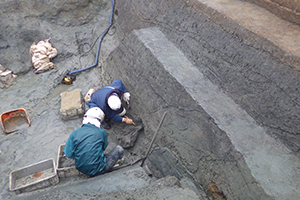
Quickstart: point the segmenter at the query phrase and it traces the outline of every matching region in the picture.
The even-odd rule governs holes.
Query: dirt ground
[[[12,199],[16,198],[9,190],[9,175],[11,171],[50,158],[56,160],[59,146],[65,143],[72,131],[80,127],[82,118],[63,120],[60,111],[60,94],[65,91],[71,91],[79,88],[84,96],[92,88],[97,89],[113,82],[114,78],[121,78],[132,95],[128,116],[132,118],[137,126],[114,123],[111,129],[107,130],[109,142],[107,152],[117,144],[134,145],[125,149],[125,164],[144,157],[164,112],[168,112],[149,157],[149,165],[158,179],[170,175],[178,178],[189,177],[195,181],[198,191],[209,193],[210,186],[216,186],[222,198],[233,199],[257,199],[257,197],[271,198],[261,185],[254,177],[242,154],[236,149],[226,131],[222,130],[216,120],[188,94],[186,89],[167,72],[164,67],[133,31],[145,28],[156,27],[173,43],[204,76],[219,88],[252,117],[257,125],[263,127],[270,136],[286,145],[287,149],[281,150],[299,158],[299,105],[298,100],[299,72],[294,58],[266,40],[247,30],[220,14],[200,5],[197,1],[168,0],[145,2],[130,0],[116,3],[114,11],[114,23],[101,44],[101,51],[97,67],[84,71],[77,75],[72,85],[60,84],[63,77],[71,71],[91,66],[95,60],[98,39],[108,25],[111,12],[111,0],[96,1],[65,0],[61,1],[22,1],[7,0],[0,2],[0,64],[18,76],[8,88],[0,88],[0,113],[23,107],[27,112],[32,126],[23,125],[15,132],[7,134],[2,131],[0,135],[0,169],[1,173],[0,192],[1,199]],[[30,44],[49,38],[53,46],[58,50],[58,55],[51,60],[57,68],[35,75],[29,52]],[[87,176],[78,176],[67,180],[71,183],[87,180]],[[130,144],[126,133],[132,133],[136,143]],[[67,200],[67,183],[63,182],[64,196]],[[277,182],[270,175],[263,180]],[[229,125],[232,119],[224,117]],[[76,187],[69,190],[76,193]],[[256,149],[263,149],[265,145]],[[259,159],[265,160],[268,156]]]
[[[108,25],[111,7],[111,1],[102,1],[95,4],[90,4],[86,1],[74,1],[46,2],[41,4],[37,1],[1,1],[1,31],[0,35],[1,41],[0,55],[1,64],[18,76],[9,88],[0,88],[1,103],[0,108],[1,113],[18,108],[24,108],[27,112],[32,126],[21,125],[18,131],[8,134],[1,130],[0,145],[1,181],[1,199],[12,199],[12,194],[9,190],[9,175],[11,171],[30,165],[49,158],[56,160],[59,145],[65,143],[71,132],[81,126],[82,119],[62,120],[60,109],[60,94],[65,91],[69,91],[79,88],[83,95],[91,88],[98,88],[104,86],[101,76],[100,68],[92,70],[79,76],[73,85],[62,85],[61,81],[67,72],[89,66],[94,63],[98,38]],[[29,52],[29,48],[32,43],[51,38],[50,43],[58,50],[58,55],[51,61],[56,64],[56,69],[40,74],[34,74]],[[114,39],[104,44],[101,50],[101,60],[114,48]],[[117,137],[120,133],[116,133],[113,128],[108,132],[110,144],[108,150],[118,141]],[[76,19],[70,16],[77,15]]]
[[[114,80],[102,76],[101,64],[113,49],[118,45],[119,39],[115,37],[115,27],[111,28],[103,40],[98,66],[93,69],[82,72],[76,79],[72,85],[61,84],[61,80],[68,72],[90,66],[94,63],[99,38],[108,25],[112,6],[110,1],[101,1],[97,3],[90,4],[86,1],[80,1],[48,2],[42,5],[35,1],[28,2],[24,1],[6,1],[0,3],[1,11],[1,41],[0,56],[1,64],[18,76],[8,88],[1,88],[1,102],[0,109],[1,113],[18,108],[24,108],[28,114],[31,125],[24,124],[17,126],[18,130],[12,133],[6,134],[2,128],[0,138],[0,146],[1,182],[1,199],[14,199],[13,195],[9,190],[9,175],[11,171],[51,158],[56,161],[59,145],[64,144],[73,130],[80,128],[82,121],[81,117],[63,121],[60,111],[60,94],[65,91],[71,91],[77,88],[81,89],[82,96],[86,94],[90,88],[98,89],[110,83]],[[137,146],[138,141],[145,137],[142,120],[136,115],[130,115],[131,111],[134,107],[129,108],[125,105],[128,110],[127,116],[133,118],[136,126],[130,126],[120,123],[112,123],[112,128],[107,130],[109,145],[106,152],[108,152],[117,144],[126,145],[123,163],[130,163],[142,157],[148,148],[151,138],[146,139],[146,144]],[[39,74],[34,74],[29,48],[32,43],[50,38],[51,45],[58,50],[58,55],[51,61],[56,64],[56,69]],[[80,176],[69,181],[72,182],[88,178],[85,176]],[[77,18],[69,18],[75,14]],[[84,109],[88,109],[86,104]]]

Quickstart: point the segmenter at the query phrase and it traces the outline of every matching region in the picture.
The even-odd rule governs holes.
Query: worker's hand
[[[123,95],[123,99],[125,102],[129,102],[130,100],[130,93],[129,92],[125,92]]]
[[[133,124],[133,120],[129,118],[123,118],[123,122],[125,122],[127,124]]]

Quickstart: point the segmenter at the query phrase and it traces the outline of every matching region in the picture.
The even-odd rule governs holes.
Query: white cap
[[[120,109],[121,105],[121,101],[119,97],[113,94],[114,95],[111,95],[108,99],[108,103],[109,107],[113,110],[117,110]]]

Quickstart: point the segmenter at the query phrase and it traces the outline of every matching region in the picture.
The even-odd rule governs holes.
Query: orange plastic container
[[[27,113],[25,109],[21,108],[16,109],[12,110],[2,113],[0,117],[1,121],[1,125],[5,133],[11,133],[18,130],[19,129],[17,128],[25,123],[27,123],[29,127],[30,125],[30,121]]]

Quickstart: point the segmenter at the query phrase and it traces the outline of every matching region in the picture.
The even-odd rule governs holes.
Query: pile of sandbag
[[[18,75],[13,74],[13,72],[4,68],[0,63],[0,88],[8,88],[17,76]]]
[[[32,60],[31,60],[34,67],[35,68],[34,73],[36,73],[36,74],[51,70],[52,69],[56,68],[55,64],[50,61],[53,58],[57,55],[57,49],[53,48],[50,42],[48,41],[51,39],[46,39],[45,41],[41,41],[36,44],[34,41],[30,48],[30,53],[32,56]]]

